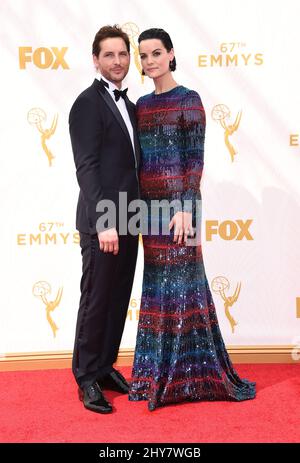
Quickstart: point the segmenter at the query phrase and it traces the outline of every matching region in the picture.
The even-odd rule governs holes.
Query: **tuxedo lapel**
[[[128,112],[133,129],[134,138],[135,156],[136,154],[137,163],[139,166],[140,156],[140,148],[139,141],[137,135],[137,126],[135,110],[135,106],[129,101],[128,97],[126,97],[125,100],[126,107]]]
[[[129,133],[125,123],[122,116],[115,103],[103,84],[97,79],[96,80],[95,78],[94,83],[97,87],[98,91],[113,114],[120,126],[124,133],[128,139],[131,147],[132,145]]]

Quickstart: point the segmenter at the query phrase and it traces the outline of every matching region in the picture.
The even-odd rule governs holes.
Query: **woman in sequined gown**
[[[144,258],[144,269],[142,295],[134,361],[129,393],[129,401],[147,400],[149,410],[171,403],[200,400],[229,400],[240,401],[255,398],[255,383],[239,377],[230,360],[219,327],[216,311],[204,269],[201,244],[187,245],[188,237],[199,218],[200,182],[203,166],[205,127],[205,113],[198,93],[176,83],[171,73],[176,67],[172,42],[168,34],[161,29],[148,29],[139,36],[139,48],[143,72],[154,80],[155,91],[140,98],[137,103],[138,130],[142,152],[140,179],[141,197],[148,205],[149,232],[143,234]],[[164,219],[162,214],[159,219],[159,234],[151,234],[150,225],[151,217],[150,212],[151,200],[180,200],[183,212],[174,210],[168,234],[162,233]]]

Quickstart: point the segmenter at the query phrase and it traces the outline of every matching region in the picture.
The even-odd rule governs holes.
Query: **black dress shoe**
[[[82,389],[78,389],[79,398],[83,403],[85,408],[95,412],[104,414],[113,412],[112,406],[106,399],[97,382],[96,382],[91,385],[85,387]]]
[[[107,389],[126,394],[129,392],[129,385],[126,380],[123,376],[119,371],[114,369],[113,371],[108,374],[103,378],[97,381],[99,385],[105,389]]]

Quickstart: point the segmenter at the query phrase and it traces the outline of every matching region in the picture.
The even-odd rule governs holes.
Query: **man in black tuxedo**
[[[82,260],[81,296],[78,314],[73,355],[73,373],[79,387],[79,397],[87,409],[100,413],[109,413],[113,411],[112,405],[106,400],[102,387],[127,394],[129,385],[120,372],[112,367],[117,357],[125,322],[135,272],[138,244],[138,235],[119,233],[119,212],[124,219],[124,203],[119,211],[119,192],[127,193],[127,207],[129,202],[139,198],[138,172],[139,166],[139,145],[136,133],[135,106],[128,98],[126,94],[127,89],[121,90],[123,80],[128,72],[130,61],[130,44],[128,36],[117,26],[105,26],[97,32],[93,45],[93,58],[98,74],[92,85],[80,94],[72,106],[69,117],[70,135],[80,190],[77,208],[76,227],[79,231]],[[97,204],[103,200],[111,200],[116,207],[116,220],[105,227],[99,225],[99,219],[106,211],[98,212],[101,208]]]

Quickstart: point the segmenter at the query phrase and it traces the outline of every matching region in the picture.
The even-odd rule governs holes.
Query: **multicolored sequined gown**
[[[144,262],[143,286],[132,377],[129,394],[129,401],[147,400],[149,410],[171,403],[200,400],[231,400],[240,401],[255,398],[255,383],[239,377],[232,364],[225,347],[219,327],[214,304],[205,273],[201,245],[189,246],[173,242],[173,229],[170,235],[154,234],[143,232]],[[171,90],[157,95],[154,92],[138,99],[137,106],[138,129],[142,152],[140,182],[142,199],[147,203],[149,210],[148,220],[150,225],[150,200],[174,199],[193,200],[193,208],[187,209],[193,213],[193,225],[199,210],[195,207],[196,199],[201,199],[200,185],[203,163],[205,128],[205,114],[199,94],[182,86],[178,86]],[[164,218],[159,216],[159,228],[161,232]]]

